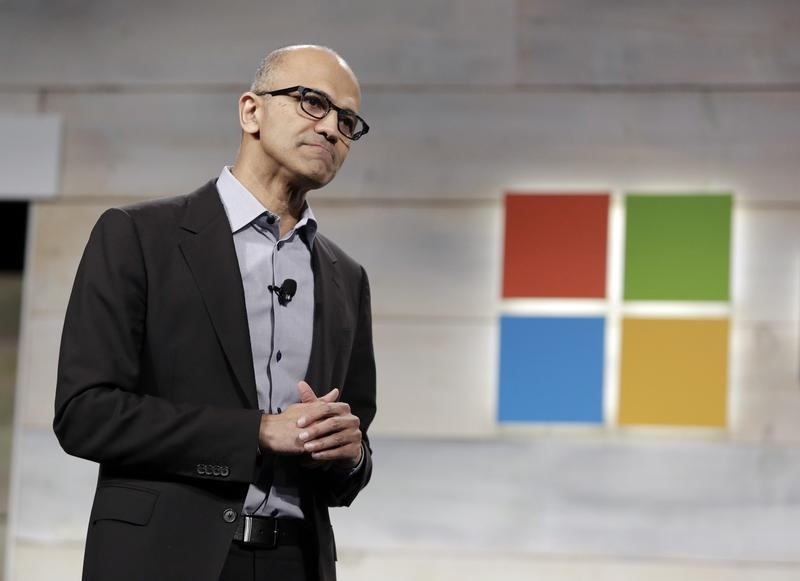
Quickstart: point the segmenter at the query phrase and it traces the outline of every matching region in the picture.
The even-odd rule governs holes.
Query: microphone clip
[[[297,288],[297,284],[295,280],[288,278],[279,286],[270,284],[268,286],[268,290],[276,294],[280,305],[282,306],[286,306],[290,303],[296,292]]]

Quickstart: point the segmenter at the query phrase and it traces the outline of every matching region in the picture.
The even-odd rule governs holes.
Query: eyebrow
[[[323,95],[327,98],[332,105],[336,105],[337,108],[344,112],[352,113],[354,115],[358,116],[358,113],[351,109],[346,107],[339,107],[335,102],[333,98],[326,92],[316,88],[312,87],[307,87],[307,88]]]

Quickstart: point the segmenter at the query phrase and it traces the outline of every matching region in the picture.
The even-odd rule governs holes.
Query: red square
[[[503,297],[592,298],[605,298],[608,213],[610,196],[606,193],[556,194],[527,194],[507,193],[505,200],[505,235]]]

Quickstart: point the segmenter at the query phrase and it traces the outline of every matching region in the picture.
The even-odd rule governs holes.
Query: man
[[[375,414],[375,378],[368,279],[361,267],[320,233],[305,194],[331,182],[355,141],[369,130],[359,115],[360,88],[349,66],[332,50],[315,46],[295,46],[277,50],[266,57],[251,88],[239,98],[240,149],[232,167],[192,194],[106,211],[93,229],[79,267],[64,324],[59,365],[54,429],[66,452],[101,463],[89,526],[84,561],[84,580],[334,580],[335,550],[327,507],[349,505],[370,479],[372,461],[366,431]]]

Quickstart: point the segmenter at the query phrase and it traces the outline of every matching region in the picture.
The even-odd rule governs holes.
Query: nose
[[[319,119],[315,125],[315,131],[320,134],[325,136],[328,141],[335,144],[340,138],[338,127],[338,113],[332,108],[325,117]]]

